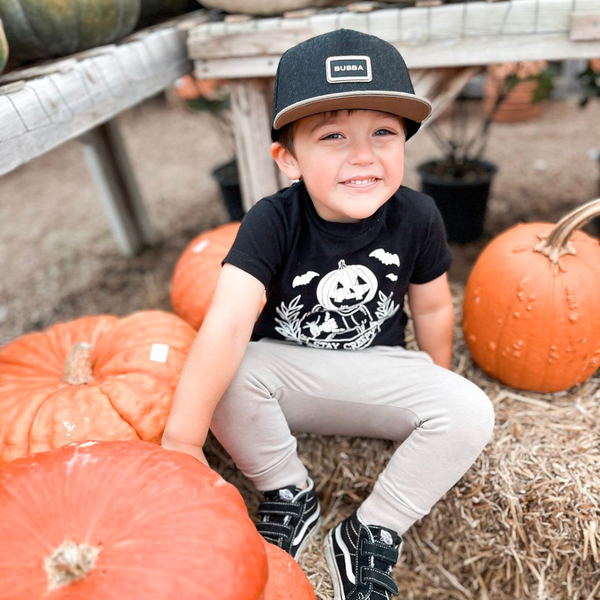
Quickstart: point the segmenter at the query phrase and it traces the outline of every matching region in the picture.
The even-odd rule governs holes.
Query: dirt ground
[[[228,220],[210,171],[230,157],[230,145],[206,113],[193,113],[159,96],[121,115],[119,121],[147,207],[161,234],[160,244],[131,259],[122,258],[115,247],[103,210],[86,165],[80,143],[74,140],[0,178],[0,337],[1,345],[21,334],[83,315],[108,312],[123,315],[135,310],[154,308],[170,310],[169,282],[176,259],[193,236]],[[476,257],[490,237],[519,221],[556,220],[569,208],[598,196],[598,165],[594,157],[600,146],[596,125],[600,120],[600,102],[581,110],[574,100],[553,101],[545,106],[542,118],[522,124],[494,124],[485,157],[498,165],[499,172],[493,186],[483,239],[474,243],[453,246],[454,262],[449,275],[453,281],[463,284]],[[415,165],[439,153],[430,135],[423,131],[407,144],[405,184],[418,189]]]

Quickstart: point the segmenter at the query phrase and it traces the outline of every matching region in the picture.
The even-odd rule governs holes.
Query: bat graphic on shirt
[[[381,248],[379,248],[370,253],[368,257],[373,257],[377,259],[385,265],[389,265],[393,264],[399,267],[400,265],[400,260],[398,255],[390,253]]]
[[[308,284],[314,278],[319,276],[319,274],[313,271],[309,271],[302,275],[295,277],[292,284],[293,288],[304,285]]]

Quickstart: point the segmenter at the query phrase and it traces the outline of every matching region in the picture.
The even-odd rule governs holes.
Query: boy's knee
[[[494,409],[491,400],[481,389],[465,379],[463,385],[457,386],[448,405],[450,426],[458,439],[481,450],[491,439],[494,427]]]

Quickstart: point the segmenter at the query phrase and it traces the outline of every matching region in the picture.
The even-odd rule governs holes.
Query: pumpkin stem
[[[85,342],[77,342],[71,349],[65,361],[63,372],[61,378],[62,381],[71,385],[81,385],[86,383],[93,379],[93,374],[91,362],[91,355],[93,348],[92,344]]]
[[[84,578],[94,567],[96,559],[99,553],[99,549],[86,543],[78,544],[72,541],[64,541],[53,553],[50,557],[45,558],[44,563],[44,567],[48,577],[50,589],[54,589]]]
[[[554,265],[557,265],[560,258],[566,254],[576,255],[576,250],[569,242],[571,235],[578,229],[584,225],[593,218],[600,215],[600,197],[585,204],[568,214],[559,221],[551,232],[546,236],[538,236],[541,241],[532,249],[548,257]]]

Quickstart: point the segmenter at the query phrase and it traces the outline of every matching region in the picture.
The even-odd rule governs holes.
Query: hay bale
[[[452,287],[457,317],[453,369],[483,388],[494,403],[496,414],[495,436],[466,475],[433,507],[431,513],[406,534],[403,554],[394,572],[403,599],[446,599],[517,600],[533,598],[557,600],[591,600],[600,596],[600,439],[597,422],[600,399],[600,378],[594,378],[567,393],[545,394],[516,392],[490,379],[471,362],[459,325],[463,287]],[[377,476],[386,465],[396,446],[394,442],[337,436],[299,435],[300,456],[313,475],[324,513],[323,533],[349,514],[367,497]],[[334,597],[322,550],[322,534],[309,545],[300,562],[321,600]],[[211,464],[240,489],[253,516],[260,497],[213,439],[207,451]],[[409,348],[415,340],[409,331]]]

